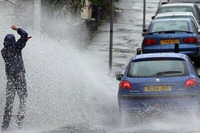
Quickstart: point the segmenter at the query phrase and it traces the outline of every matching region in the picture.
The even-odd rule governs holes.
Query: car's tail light
[[[130,90],[132,87],[131,88],[131,83],[127,81],[121,81],[119,86],[121,87],[119,88],[126,89]]]
[[[187,38],[183,38],[183,42],[185,43],[192,44],[198,44],[198,41],[196,37],[191,37]]]
[[[156,39],[144,39],[142,44],[143,46],[154,45],[158,42],[157,41]]]
[[[185,83],[185,87],[188,88],[197,86],[198,82],[196,78],[190,78],[192,79],[188,79]]]

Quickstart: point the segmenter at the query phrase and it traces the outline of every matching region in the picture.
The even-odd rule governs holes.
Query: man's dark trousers
[[[8,76],[7,74],[7,78],[6,95],[6,105],[4,115],[2,126],[5,130],[8,127],[12,117],[12,111],[14,99],[16,92],[18,93],[20,101],[19,110],[18,114],[17,115],[17,122],[19,129],[21,126],[23,125],[21,125],[24,118],[26,106],[26,100],[28,93],[27,95],[26,82],[25,77],[25,73],[21,73],[14,76]]]

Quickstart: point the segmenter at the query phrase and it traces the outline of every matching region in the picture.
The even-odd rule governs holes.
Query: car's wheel
[[[199,56],[195,58],[194,63],[195,67],[200,67],[200,56]]]

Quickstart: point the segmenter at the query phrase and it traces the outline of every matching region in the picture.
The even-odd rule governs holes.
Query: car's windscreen
[[[183,76],[188,75],[188,67],[186,61],[182,60],[149,60],[147,61],[140,61],[132,62],[130,65],[128,73],[128,77],[168,77],[179,76]]]
[[[159,9],[158,13],[162,13],[171,12],[190,12],[194,14],[193,9],[191,7],[181,6],[173,6],[169,7],[163,7],[160,9]]]
[[[169,21],[158,21],[153,23],[151,27],[150,32],[154,32],[167,31],[175,31],[173,30],[180,31],[187,31],[189,32],[190,30],[189,25],[187,21],[176,20],[173,20]]]

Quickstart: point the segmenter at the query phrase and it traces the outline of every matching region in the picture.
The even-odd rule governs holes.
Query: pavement
[[[112,67],[112,74],[115,75],[122,73],[130,59],[136,54],[136,49],[141,47],[141,44],[143,39],[142,35],[143,25],[143,1],[139,0],[118,0],[120,1],[114,3],[114,6],[117,7],[114,14],[113,35],[113,46]],[[94,51],[101,55],[103,59],[106,62],[104,62],[108,67],[108,71],[109,69],[109,60],[110,38],[110,22],[108,19],[107,21],[99,26],[97,31],[94,36],[91,40],[89,45],[87,46],[87,50],[94,52]],[[146,27],[149,27],[148,26],[151,21],[151,17],[154,16],[157,9],[159,0],[146,0]]]

